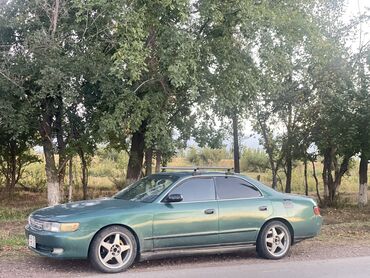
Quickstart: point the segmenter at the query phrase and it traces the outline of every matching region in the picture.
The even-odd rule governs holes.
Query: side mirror
[[[180,202],[183,201],[183,196],[180,194],[171,194],[167,196],[165,200],[165,202],[170,203],[176,202]]]

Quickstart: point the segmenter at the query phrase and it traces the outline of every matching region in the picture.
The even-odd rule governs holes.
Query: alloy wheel
[[[266,243],[267,250],[271,255],[277,257],[281,256],[285,253],[286,253],[289,248],[290,244],[290,240],[289,233],[285,228],[285,227],[277,225],[275,225],[271,227],[270,228],[266,234],[265,245]]]
[[[111,268],[120,268],[128,262],[131,256],[132,250],[132,243],[129,237],[128,237],[123,233],[117,232],[108,234],[100,243],[99,248],[99,259],[106,267]]]

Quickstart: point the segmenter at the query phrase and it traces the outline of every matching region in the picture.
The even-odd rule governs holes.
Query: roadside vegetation
[[[9,252],[16,254],[19,250],[18,256],[26,256],[30,255],[26,247],[24,235],[24,228],[29,214],[36,209],[47,206],[47,197],[46,178],[42,171],[44,167],[41,156],[39,154],[40,162],[26,166],[27,176],[20,181],[22,185],[18,185],[11,199],[6,194],[2,194],[0,200],[0,257],[8,256]],[[357,167],[359,162],[354,161],[347,173],[343,178],[342,185],[338,193],[338,203],[333,207],[322,208],[322,213],[324,217],[324,225],[321,235],[313,240],[326,244],[330,243],[343,245],[364,242],[364,244],[370,243],[370,208],[359,209],[357,205]],[[128,155],[124,152],[118,152],[110,150],[99,149],[97,153],[91,160],[89,166],[89,186],[88,194],[89,198],[97,198],[110,196],[122,188],[121,179],[124,174],[120,169],[127,167]],[[167,164],[171,166],[186,166],[199,165],[233,167],[232,152],[226,148],[219,149],[199,148],[190,148],[182,152]],[[259,179],[266,184],[271,184],[271,176],[265,153],[260,150],[253,150],[246,148],[242,151],[241,162],[242,173],[254,178]],[[292,177],[292,192],[298,194],[305,194],[304,164],[298,162],[294,165]],[[80,167],[73,167],[72,200],[80,200],[84,194],[81,184],[82,173]],[[310,197],[317,199],[314,179],[311,170],[308,170],[308,191]],[[280,172],[282,178],[278,183],[278,190],[283,190],[284,184],[284,173]],[[73,165],[78,165],[79,162],[76,157]],[[3,186],[0,190],[3,192],[7,189]],[[63,192],[68,192],[68,184]],[[320,183],[320,191],[323,192],[323,187]],[[322,175],[319,170],[317,175]]]
[[[272,187],[289,193],[295,190],[297,180],[295,168],[303,169],[305,193],[313,190],[309,171],[316,171],[314,185],[321,205],[336,206],[346,177],[354,164],[357,172],[358,202],[359,207],[367,206],[368,164],[370,153],[370,100],[369,93],[370,45],[365,39],[365,27],[370,21],[369,10],[359,8],[357,15],[345,20],[346,9],[350,2],[345,0],[223,1],[150,1],[144,5],[142,1],[69,1],[53,0],[45,2],[13,0],[4,2],[0,7],[0,182],[7,189],[1,193],[12,197],[19,187],[26,191],[39,191],[46,187],[48,204],[53,205],[71,199],[67,185],[73,182],[82,189],[81,198],[86,199],[95,196],[94,187],[120,188],[171,163],[177,157],[185,157],[190,164],[219,165],[231,160],[236,172],[255,172]],[[258,134],[263,151],[243,149],[242,141],[244,121],[249,121],[254,132]],[[187,149],[189,141],[194,141],[201,149]],[[231,153],[222,148],[225,141],[232,145]]]
[[[370,21],[370,11],[359,8],[358,14],[344,21],[348,0],[266,0],[206,1],[200,0],[148,1],[54,0],[12,0],[0,2],[0,252],[24,248],[23,229],[28,213],[40,207],[73,201],[108,196],[144,176],[160,171],[160,166],[223,166],[248,175],[282,192],[304,194],[315,198],[323,209],[326,225],[317,241],[330,242],[332,238],[363,240],[369,235],[368,183],[370,152],[370,43],[365,40],[365,30]],[[261,150],[250,149],[243,145],[243,127],[247,121],[260,140]]]
[[[99,196],[122,189],[125,185],[126,170],[128,163],[129,156],[126,152],[111,150],[100,148],[95,155],[90,159],[89,164],[88,187],[88,197],[91,198]],[[218,149],[192,147],[179,152],[179,154],[169,160],[167,165],[176,167],[185,166],[209,166],[234,167],[232,150],[225,147]],[[262,150],[243,147],[240,160],[241,172],[268,185],[272,183],[271,171],[266,153]],[[15,193],[21,193],[33,192],[47,194],[46,179],[42,154],[33,154],[39,158],[39,162],[32,164],[24,168],[24,177],[21,178],[15,189]],[[342,181],[341,186],[338,190],[338,205],[350,203],[355,205],[357,197],[355,192],[358,192],[358,175],[359,159],[354,159],[351,163],[348,170],[344,176]],[[292,177],[292,192],[304,195],[306,191],[305,170],[303,162],[299,161],[295,161],[293,166]],[[74,158],[71,170],[72,178],[72,200],[78,200],[83,197],[82,176],[79,157]],[[317,199],[316,184],[313,174],[312,166],[307,169],[307,190],[309,195]],[[322,163],[320,161],[315,162],[316,170],[315,174],[319,179],[319,194],[324,195],[324,187],[320,177],[322,177]],[[277,190],[284,191],[286,179],[285,173],[282,168],[277,174],[278,179]],[[0,184],[1,201],[8,200],[12,200],[13,196],[9,197],[6,193],[6,187]],[[69,180],[66,180],[64,191],[65,195],[65,200],[68,200],[69,188]],[[69,166],[67,166],[67,172],[70,172]],[[151,163],[155,166],[155,159]],[[145,174],[143,169],[142,175]]]

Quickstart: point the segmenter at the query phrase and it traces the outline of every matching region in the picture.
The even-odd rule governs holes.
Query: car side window
[[[262,196],[259,190],[244,180],[239,178],[233,177],[216,177],[216,190],[218,199],[232,199],[251,198],[260,197]]]
[[[169,194],[181,194],[183,198],[183,202],[210,201],[215,199],[215,191],[213,178],[190,178],[179,185],[172,190]]]

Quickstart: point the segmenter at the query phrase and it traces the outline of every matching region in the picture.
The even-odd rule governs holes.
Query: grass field
[[[341,194],[345,195],[348,193],[354,193],[358,192],[358,163],[354,162],[350,170],[344,177],[342,181],[342,184],[339,190]],[[293,170],[292,181],[292,188],[294,193],[304,194],[305,190],[304,183],[304,168],[302,164],[298,164]],[[267,185],[271,185],[272,181],[271,173],[269,171],[265,172],[245,172],[241,173],[257,180],[257,176],[260,176],[261,181]],[[169,166],[192,166],[185,158],[181,157],[175,157],[169,164]],[[316,189],[315,188],[315,182],[313,177],[313,173],[311,165],[309,165],[308,170],[308,178],[309,192],[314,193]],[[322,163],[316,163],[316,174],[319,180],[322,191]],[[233,160],[229,159],[224,159],[215,165],[212,166],[233,167]],[[285,186],[285,177],[283,172],[279,172],[279,176],[281,183],[278,184],[278,189],[282,192],[282,186],[286,187]],[[369,170],[369,176],[370,174],[370,168]]]
[[[88,184],[91,197],[97,197],[106,192],[116,191],[124,182],[128,160],[127,154],[123,152],[119,153],[106,153],[95,156],[91,160],[89,168],[89,180]],[[44,167],[43,163],[36,163],[27,167],[21,183],[35,191],[45,191],[46,181]],[[345,196],[358,192],[358,162],[354,161],[351,168],[344,177],[339,192],[343,197],[344,201],[348,201]],[[298,163],[293,170],[292,181],[292,192],[300,194],[304,194],[305,190],[304,185],[304,171],[302,163]],[[81,190],[81,181],[80,164],[79,160],[75,157],[72,170],[74,178],[74,199],[78,199],[82,195]],[[272,179],[271,174],[268,170],[264,172],[245,172],[241,173],[256,179],[258,175],[261,181],[270,186]],[[174,157],[167,166],[192,166],[192,164],[184,157]],[[309,191],[311,195],[315,194],[315,184],[312,172],[312,165],[308,166],[308,177]],[[221,159],[216,163],[211,166],[233,167],[233,159]],[[317,161],[316,166],[317,176],[320,183],[320,191],[323,191],[322,178],[322,164]],[[283,191],[285,184],[285,176],[283,172],[279,172],[279,177],[278,190]]]

